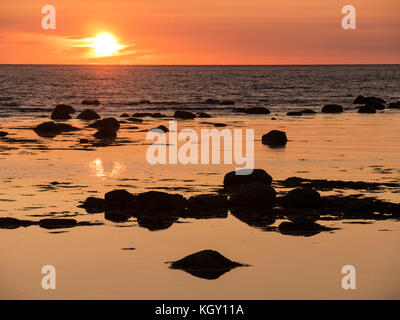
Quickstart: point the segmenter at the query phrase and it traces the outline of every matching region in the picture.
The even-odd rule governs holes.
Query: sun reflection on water
[[[104,164],[102,160],[98,158],[89,162],[89,166],[91,173],[91,175],[101,179],[114,178],[118,177],[119,176],[126,170],[126,166],[122,163],[120,162],[113,162],[112,164],[111,171],[107,172],[104,168]]]

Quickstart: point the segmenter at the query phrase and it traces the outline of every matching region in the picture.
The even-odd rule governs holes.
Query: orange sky
[[[124,64],[329,64],[400,63],[400,0],[195,0],[53,0],[45,1],[30,0],[4,1],[0,2],[0,63],[53,64],[85,64],[89,63]],[[93,37],[102,32],[112,33],[125,48],[116,55],[108,57],[95,57],[88,47],[76,47],[81,39]],[[357,9],[357,30],[343,30],[341,26],[341,8],[349,3]],[[41,25],[42,16],[41,7],[51,3],[56,9],[56,30],[42,30]]]

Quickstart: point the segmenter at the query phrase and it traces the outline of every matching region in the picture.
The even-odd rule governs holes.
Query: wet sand
[[[284,235],[271,229],[265,230],[245,223],[229,213],[226,218],[210,219],[179,219],[168,228],[160,231],[151,231],[138,225],[137,219],[133,218],[123,224],[105,220],[104,213],[90,214],[77,206],[89,196],[104,197],[105,193],[115,189],[125,189],[135,194],[150,190],[178,193],[188,197],[195,194],[216,192],[221,189],[224,175],[237,165],[148,165],[145,156],[149,143],[145,141],[146,131],[161,124],[168,126],[168,120],[144,118],[144,123],[122,123],[115,146],[100,147],[79,143],[82,138],[92,140],[95,130],[87,128],[84,122],[77,120],[67,122],[83,130],[61,134],[51,139],[37,136],[31,128],[47,118],[1,122],[0,129],[10,134],[0,140],[0,216],[37,221],[47,217],[70,218],[99,224],[65,229],[48,230],[35,225],[24,228],[0,230],[0,297],[4,299],[90,298],[111,299],[323,299],[395,299],[400,297],[400,286],[396,274],[400,261],[397,248],[400,239],[398,219],[376,220],[352,219],[319,221],[322,225],[335,229],[308,237]],[[389,110],[371,115],[357,113],[353,110],[340,114],[320,114],[298,117],[282,115],[237,115],[227,117],[178,121],[178,128],[214,128],[200,122],[226,123],[228,128],[255,128],[255,167],[266,170],[273,178],[273,186],[280,195],[291,189],[281,186],[278,182],[294,175],[301,178],[390,183],[400,183],[400,134],[398,110]],[[216,280],[204,280],[179,270],[171,270],[166,263],[204,249],[214,249],[229,258],[252,266],[231,270]],[[323,195],[358,195],[400,203],[400,189],[387,187],[377,190],[338,189],[319,192]],[[285,131],[289,140],[285,148],[273,149],[261,144],[261,136],[273,129]],[[46,291],[41,288],[41,267],[47,264],[55,265],[57,272],[57,289]],[[343,290],[341,286],[341,267],[348,264],[355,265],[357,272],[357,290]],[[278,226],[283,220],[278,219],[270,227]]]

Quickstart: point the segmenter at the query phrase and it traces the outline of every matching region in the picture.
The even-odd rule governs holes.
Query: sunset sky
[[[343,64],[400,63],[400,0],[353,0],[349,1],[327,0],[177,0],[80,0],[50,0],[45,2],[34,0],[2,1],[0,5],[0,63],[11,64],[173,64]],[[90,45],[94,37],[104,32],[116,38],[118,50],[109,56],[96,55]],[[345,30],[341,28],[342,6],[352,4],[357,10],[357,30]],[[43,15],[40,10],[48,3],[56,8],[56,30],[43,30],[41,26]]]

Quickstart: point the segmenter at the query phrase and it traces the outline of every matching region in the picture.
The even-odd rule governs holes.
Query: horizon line
[[[157,66],[161,67],[166,66],[176,66],[174,67],[185,66],[199,67],[203,66],[207,67],[212,66],[224,66],[228,67],[241,66],[294,66],[357,66],[386,65],[400,65],[400,63],[364,63],[360,64],[344,63],[320,64],[105,64],[107,63],[101,64],[94,63],[88,64],[57,64],[53,63],[47,64],[20,63],[19,63],[0,63],[0,66]]]

